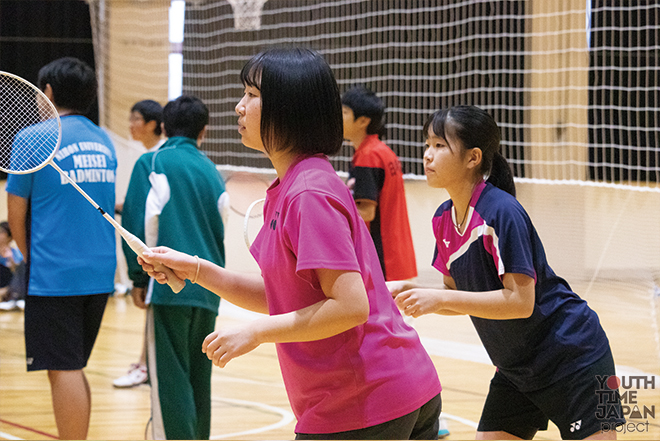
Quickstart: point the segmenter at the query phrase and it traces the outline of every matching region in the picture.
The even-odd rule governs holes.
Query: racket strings
[[[45,164],[58,147],[59,133],[59,123],[55,109],[45,96],[41,95],[34,86],[12,76],[6,75],[0,75],[0,119],[0,168],[10,172],[27,172],[37,169]]]

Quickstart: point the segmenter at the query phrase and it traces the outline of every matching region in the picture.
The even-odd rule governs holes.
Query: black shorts
[[[96,294],[76,296],[26,296],[24,327],[25,328],[26,362],[28,371],[47,370],[79,370],[85,367],[89,358],[99,330],[109,294]]]
[[[394,440],[411,439],[424,440],[438,440],[439,421],[442,405],[441,394],[439,394],[418,409],[406,415],[387,422],[366,428],[343,432],[320,434],[316,434],[296,433],[296,440],[366,440],[370,439],[383,440],[391,439]]]
[[[602,377],[615,375],[615,368],[611,350],[594,363],[543,389],[529,392],[521,392],[498,371],[493,377],[477,431],[503,431],[525,439],[532,439],[538,430],[546,430],[550,419],[557,425],[563,439],[583,439],[603,430],[603,424],[624,423],[625,419],[619,416],[623,415],[619,395],[610,404],[615,411],[608,411],[609,418],[602,418],[603,412],[599,403],[599,392],[602,388],[597,380],[597,376]]]

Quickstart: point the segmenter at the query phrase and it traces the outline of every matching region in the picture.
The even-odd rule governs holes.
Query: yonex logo
[[[574,432],[580,430],[582,420],[579,420],[578,421],[571,423],[570,432]]]
[[[277,221],[278,217],[279,219],[279,211],[276,211],[275,214],[275,218],[270,220],[270,227],[273,231],[274,230],[276,229]]]
[[[450,241],[443,239],[443,242],[447,248],[449,247],[450,243]]]

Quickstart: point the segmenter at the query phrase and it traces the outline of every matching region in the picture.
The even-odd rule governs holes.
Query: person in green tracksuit
[[[181,250],[224,266],[225,262],[223,214],[229,205],[224,183],[216,167],[198,148],[204,138],[209,118],[208,109],[199,98],[184,95],[168,103],[163,110],[163,128],[168,140],[156,151],[143,154],[134,166],[124,204],[122,225],[145,242],[148,247],[166,246]],[[147,309],[147,363],[152,392],[152,439],[208,439],[210,435],[211,403],[211,362],[201,350],[203,339],[214,330],[220,298],[211,292],[189,281],[179,293],[174,293],[167,284],[154,283],[138,264],[136,255],[124,241],[123,246],[133,287],[131,294],[136,305]]]

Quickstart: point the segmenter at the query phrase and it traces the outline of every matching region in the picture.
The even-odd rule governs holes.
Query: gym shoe
[[[6,301],[0,302],[0,311],[11,311],[17,309],[18,309],[17,301],[15,300],[10,300]]]
[[[112,294],[119,296],[123,296],[127,295],[128,291],[129,291],[128,286],[125,285],[120,283],[116,283],[114,286],[114,293]]]
[[[450,433],[446,420],[442,417],[440,417],[439,422],[439,426],[438,437],[439,439],[446,438]]]
[[[114,380],[112,385],[117,388],[128,388],[136,386],[147,382],[148,377],[147,370],[146,366],[135,363],[131,364],[129,370],[127,374]]]

